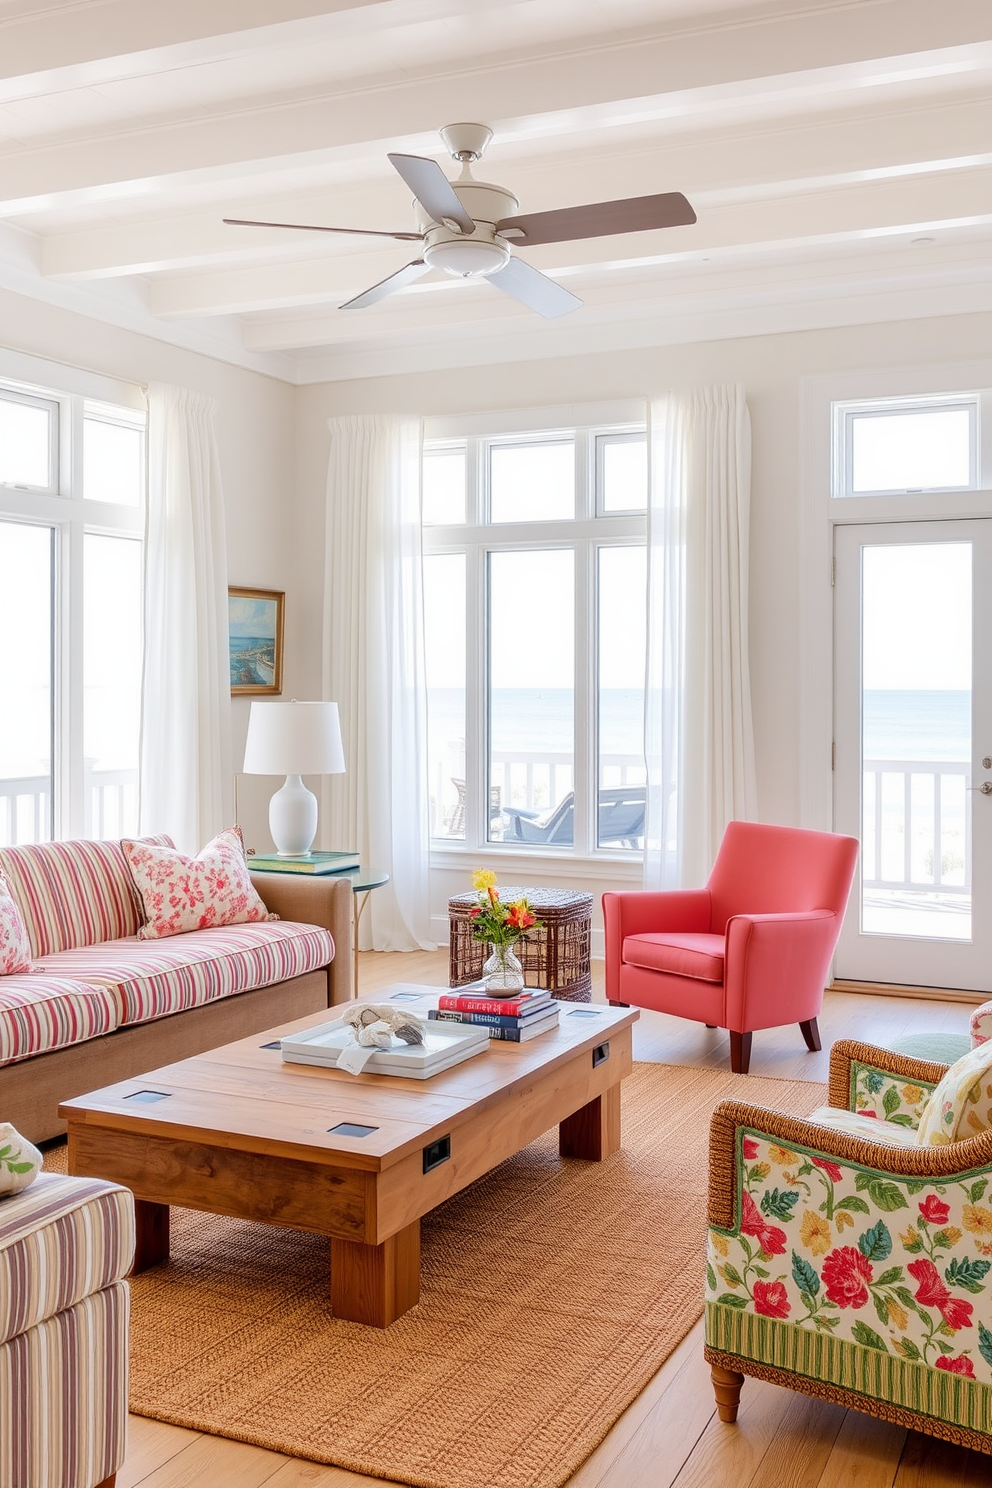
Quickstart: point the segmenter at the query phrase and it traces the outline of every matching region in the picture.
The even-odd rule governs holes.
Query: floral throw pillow
[[[973,1048],[950,1067],[928,1100],[918,1127],[918,1145],[943,1145],[968,1138],[992,1128],[992,1040]]]
[[[0,874],[0,976],[25,972],[31,969],[31,950],[27,928],[20,910],[4,877]]]
[[[232,827],[221,832],[193,859],[174,850],[134,840],[124,840],[122,844],[136,890],[142,902],[146,922],[138,932],[141,939],[162,938],[203,929],[278,918],[270,915],[250,880],[240,827]]]
[[[43,1165],[42,1153],[7,1123],[0,1123],[0,1197],[18,1192],[29,1186],[37,1176]]]

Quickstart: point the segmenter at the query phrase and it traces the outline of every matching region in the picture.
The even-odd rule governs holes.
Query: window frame
[[[897,499],[908,496],[957,495],[982,489],[982,450],[983,396],[979,391],[962,391],[961,393],[857,399],[834,402],[831,406],[832,428],[831,497],[836,500]],[[966,485],[905,488],[890,487],[855,492],[853,483],[854,425],[857,420],[926,412],[945,412],[966,411],[969,416],[969,479]]]
[[[43,404],[57,411],[50,430],[54,451],[55,485],[45,488],[0,483],[0,520],[46,528],[51,532],[53,545],[51,686],[52,710],[51,796],[49,828],[52,840],[85,836],[87,805],[85,797],[83,595],[85,537],[90,533],[144,543],[148,444],[144,399],[140,390],[65,370],[73,390],[67,391],[25,382],[4,373],[12,361],[30,364],[35,359],[0,356],[0,400]],[[137,505],[101,501],[83,496],[83,421],[92,417],[141,431],[143,486]],[[61,369],[45,367],[49,374]]]
[[[464,838],[431,837],[431,855],[523,857],[533,864],[540,857],[556,864],[591,862],[627,865],[639,872],[641,856],[637,849],[600,848],[596,843],[599,745],[598,632],[598,550],[603,547],[647,544],[646,509],[605,514],[601,509],[601,437],[619,434],[648,438],[644,405],[624,405],[615,419],[605,416],[569,420],[554,418],[555,410],[532,411],[518,423],[510,416],[427,423],[423,453],[461,445],[466,453],[466,522],[455,524],[423,524],[424,555],[464,553],[466,564],[466,694],[465,749],[466,806]],[[559,550],[567,547],[574,551],[574,604],[575,664],[573,774],[575,797],[573,844],[568,847],[488,839],[490,741],[487,626],[489,555],[494,552]],[[555,442],[575,439],[575,517],[526,522],[490,522],[488,493],[491,448],[499,445]]]

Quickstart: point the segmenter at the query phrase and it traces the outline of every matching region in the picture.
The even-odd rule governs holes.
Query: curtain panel
[[[648,627],[645,738],[648,784],[644,881],[647,888],[675,888],[701,885],[708,875],[728,821],[755,817],[756,797],[748,656],[748,537],[751,449],[749,416],[742,386],[733,384],[668,394],[650,402],[650,487],[648,513]]]
[[[143,833],[168,832],[182,851],[193,853],[233,819],[227,605],[227,558],[223,492],[214,424],[215,402],[206,396],[180,388],[154,384],[148,390],[149,473],[145,539],[144,612],[144,658],[141,713],[140,829]]]
[[[426,695],[423,626],[420,492],[421,428],[418,420],[379,416],[349,416],[329,420],[324,617],[324,696],[339,703],[347,773],[323,780],[323,828],[333,846],[360,851],[364,864],[390,873],[390,883],[373,894],[361,925],[361,947],[382,950],[433,949],[429,934],[429,830],[426,773]]]

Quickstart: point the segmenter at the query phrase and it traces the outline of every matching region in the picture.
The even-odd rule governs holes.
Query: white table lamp
[[[335,702],[306,702],[294,701],[254,701],[251,705],[243,769],[248,774],[286,774],[284,785],[271,797],[268,819],[271,835],[279,857],[307,857],[317,831],[318,805],[315,795],[306,787],[301,776],[345,772],[338,706]]]

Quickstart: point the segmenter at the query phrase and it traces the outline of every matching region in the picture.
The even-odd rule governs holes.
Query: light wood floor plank
[[[879,1421],[855,1411],[848,1411],[816,1488],[892,1488],[906,1439],[907,1432],[902,1428]]]
[[[702,1323],[696,1326],[573,1478],[568,1488],[738,1488],[990,1488],[992,1460],[756,1380],[745,1381],[739,1425],[729,1427],[716,1419],[707,1368],[701,1356]],[[132,1417],[127,1460],[118,1477],[118,1488],[286,1488],[385,1488],[381,1481]],[[820,1023],[823,1051],[807,1052],[798,1027],[765,1030],[755,1035],[751,1069],[756,1075],[826,1081],[831,1043],[844,1037],[883,1045],[908,1033],[967,1032],[970,1007],[950,1001],[893,998],[846,991],[826,993]],[[634,1030],[636,1059],[729,1069],[729,1040],[724,1032],[644,1010]],[[366,952],[360,956],[360,994],[369,998],[397,981],[446,985],[447,950],[398,954]],[[604,1001],[602,962],[593,966],[593,999]]]

